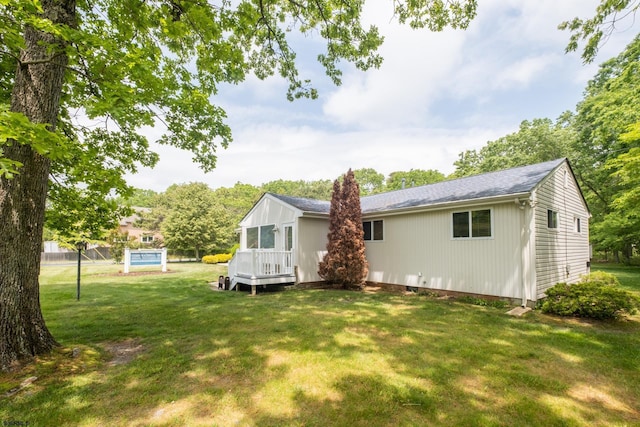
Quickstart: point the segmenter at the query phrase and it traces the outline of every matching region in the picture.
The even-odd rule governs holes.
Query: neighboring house
[[[361,203],[367,258],[369,265],[368,282],[514,299],[530,305],[544,296],[547,289],[559,282],[575,282],[591,268],[588,229],[589,211],[568,161],[559,160],[363,197]],[[280,283],[319,282],[318,265],[326,251],[330,202],[297,198],[265,193],[241,221],[241,246],[229,267],[232,284],[265,285]]]
[[[130,238],[132,237],[142,245],[147,245],[152,246],[154,242],[159,240],[162,241],[162,234],[152,232],[136,226],[136,222],[140,219],[140,214],[150,212],[151,208],[139,207],[131,207],[134,213],[129,216],[121,218],[119,222],[119,233],[127,233]]]

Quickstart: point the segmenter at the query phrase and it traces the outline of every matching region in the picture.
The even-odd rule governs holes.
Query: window
[[[284,229],[284,247],[285,251],[291,251],[293,247],[293,227],[291,226],[285,226]]]
[[[141,238],[140,237],[142,243],[152,243],[154,240],[154,236],[152,235],[142,235]]]
[[[554,229],[558,228],[558,212],[548,209],[547,214],[548,228]]]
[[[461,212],[454,212],[452,217],[453,229],[453,238],[473,238],[492,237],[491,209],[485,209],[483,210],[477,210]]]
[[[246,247],[249,249],[259,248],[259,227],[252,227],[247,229],[247,233],[246,237],[247,241]]]
[[[578,233],[582,232],[581,231],[581,222],[579,217],[575,217],[577,218],[574,218],[574,231]]]
[[[472,217],[471,223],[472,225],[472,237],[491,237],[491,211],[487,209],[488,210],[482,210],[472,211],[471,215]]]
[[[265,248],[270,249],[275,248],[274,225],[260,226],[260,243],[259,248]]]
[[[364,241],[382,241],[384,237],[383,226],[383,220],[377,220],[373,221],[366,221],[362,222],[364,234]]]
[[[246,247],[249,249],[257,249],[255,248],[268,249],[275,247],[274,225],[267,225],[263,226],[247,228],[247,236],[246,234],[247,243]]]
[[[469,228],[469,212],[458,212],[453,214],[453,237],[456,238],[466,237],[470,237]]]

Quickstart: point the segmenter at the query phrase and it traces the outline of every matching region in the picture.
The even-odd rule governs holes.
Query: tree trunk
[[[50,351],[57,344],[46,326],[40,307],[39,286],[40,261],[44,218],[50,168],[50,160],[33,150],[29,144],[22,145],[13,140],[2,147],[5,157],[22,162],[19,174],[10,179],[4,177],[0,178],[0,279],[0,370],[6,371],[19,361]],[[21,53],[16,72],[11,100],[11,111],[23,113],[32,123],[47,124],[52,132],[56,127],[67,60],[64,42],[48,34],[26,26],[24,34],[25,48]],[[43,15],[53,22],[72,26],[75,21],[75,0],[42,0]]]

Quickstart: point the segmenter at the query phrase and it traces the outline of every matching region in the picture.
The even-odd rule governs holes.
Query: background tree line
[[[461,152],[454,163],[455,169],[449,177],[436,170],[414,170],[393,172],[386,177],[372,168],[357,169],[353,172],[362,196],[456,178],[565,157],[569,158],[592,214],[590,222],[591,241],[596,249],[627,263],[640,244],[640,108],[640,35],[618,56],[603,63],[598,72],[588,83],[575,111],[566,111],[556,119],[544,118],[523,121],[517,131],[487,143],[480,149]],[[234,244],[236,237],[233,230],[244,215],[264,192],[324,200],[331,200],[332,179],[314,181],[296,181],[278,180],[255,186],[238,182],[231,188],[211,189],[204,184],[172,185],[163,194],[139,189],[125,202],[129,205],[151,207],[154,213],[145,218],[145,226],[163,233],[168,248],[193,250],[200,255],[203,249],[216,252],[224,251]]]
[[[146,189],[134,189],[130,197],[116,199],[117,204],[132,209],[138,207],[151,208],[151,213],[139,212],[140,218],[137,225],[151,232],[157,232],[163,235],[163,244],[174,253],[185,254],[200,259],[203,255],[230,252],[237,243],[237,237],[234,230],[242,218],[266,191],[290,196],[324,200],[330,200],[332,196],[333,179],[311,181],[297,180],[276,180],[257,186],[238,182],[232,187],[211,188],[205,183],[174,184],[161,193]],[[360,195],[365,195],[400,189],[403,185],[408,186],[423,185],[444,180],[445,176],[440,172],[432,170],[411,170],[407,172],[393,172],[387,178],[373,169],[366,168],[353,171],[356,179],[361,185]],[[112,231],[106,243],[128,241],[127,237]],[[127,245],[136,245],[133,241]]]

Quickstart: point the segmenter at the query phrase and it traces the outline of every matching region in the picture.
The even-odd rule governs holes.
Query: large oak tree
[[[363,70],[380,65],[381,59],[375,52],[383,40],[376,27],[363,28],[360,21],[364,0],[320,0],[305,2],[282,0],[201,1],[197,0],[4,0],[0,5],[0,296],[0,368],[7,371],[15,362],[49,350],[56,344],[44,323],[39,302],[40,247],[47,200],[54,209],[63,209],[68,205],[105,207],[104,199],[113,191],[126,195],[127,188],[122,176],[142,165],[151,166],[158,160],[140,131],[143,126],[158,126],[165,129],[158,142],[189,150],[206,171],[215,167],[216,149],[231,142],[231,131],[225,123],[225,112],[212,101],[221,83],[241,83],[250,72],[262,79],[277,73],[289,82],[288,98],[318,96],[314,88],[298,75],[290,38],[293,30],[326,39],[326,50],[317,57],[334,83],[340,83],[339,61],[347,60]],[[391,3],[397,20],[415,27],[439,30],[447,26],[465,27],[475,14],[476,0],[434,0],[426,2],[395,0]]]

